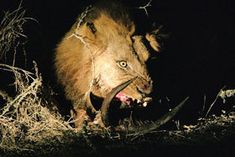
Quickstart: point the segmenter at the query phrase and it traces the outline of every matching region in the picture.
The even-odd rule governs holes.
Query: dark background
[[[147,1],[142,0],[140,1],[124,1],[126,5],[130,5],[132,13],[140,31],[148,30],[154,21],[158,25],[164,25],[164,33],[171,35],[164,42],[162,51],[157,55],[157,59],[150,62],[150,71],[155,82],[154,95],[158,101],[159,100],[168,102],[168,97],[171,103],[164,103],[170,107],[190,95],[190,102],[187,106],[184,112],[188,116],[192,113],[199,114],[203,104],[203,96],[207,95],[207,100],[206,104],[210,104],[214,99],[216,95],[222,87],[235,88],[235,76],[234,72],[235,68],[235,50],[234,46],[235,24],[233,24],[235,12],[232,1],[223,1],[191,0],[185,1],[180,0],[176,1],[170,0],[153,0],[149,9],[149,17],[146,16],[144,11],[136,9],[136,7],[146,4]],[[28,37],[28,41],[26,45],[26,49],[28,53],[28,68],[31,69],[30,61],[34,60],[38,63],[40,70],[43,74],[44,82],[56,87],[54,82],[53,63],[53,53],[56,45],[71,26],[81,11],[89,4],[93,2],[88,0],[40,0],[36,1],[28,0],[24,0],[21,6],[27,10],[27,16],[35,18],[38,22],[30,21],[25,26],[25,32]],[[0,11],[15,10],[21,1],[15,0],[0,0]],[[22,65],[19,60],[18,65]]]

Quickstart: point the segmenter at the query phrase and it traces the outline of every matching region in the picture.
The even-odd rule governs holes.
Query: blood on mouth
[[[114,97],[116,98],[127,105],[130,105],[132,100],[132,99],[125,95],[124,93],[120,92]]]
[[[115,98],[123,103],[128,106],[131,106],[135,104],[145,107],[146,107],[148,103],[152,101],[152,98],[148,97],[144,98],[141,102],[141,100],[137,100],[130,97],[121,92],[119,92],[115,97]]]

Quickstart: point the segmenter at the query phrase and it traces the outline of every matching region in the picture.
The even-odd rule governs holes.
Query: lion
[[[149,50],[147,48],[144,44],[143,40],[148,40],[153,50],[158,51],[160,47],[155,37],[155,33],[148,33],[145,35],[137,35],[135,31],[136,27],[134,22],[130,17],[128,10],[123,5],[116,2],[109,2],[108,5],[98,3],[92,7],[87,8],[86,11],[81,14],[70,30],[58,44],[55,53],[55,68],[58,81],[64,88],[66,98],[72,102],[74,111],[73,115],[75,120],[75,127],[79,128],[83,125],[85,121],[95,121],[89,113],[97,114],[100,109],[96,109],[92,104],[90,98],[91,94],[100,98],[105,98],[116,88],[115,94],[110,94],[125,105],[129,106],[134,102],[146,106],[151,100],[150,95],[153,89],[153,82],[148,72],[146,63],[150,56]],[[123,88],[119,86],[123,84]]]

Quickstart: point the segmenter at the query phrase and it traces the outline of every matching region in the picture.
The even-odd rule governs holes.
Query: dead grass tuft
[[[19,47],[25,43],[20,39],[24,38],[24,39],[28,37],[24,34],[23,26],[28,20],[32,20],[36,21],[35,19],[28,17],[25,16],[26,11],[23,9],[20,1],[19,7],[15,10],[11,12],[9,11],[4,12],[4,14],[3,18],[0,22],[0,61],[3,60],[7,61],[7,57],[11,57],[12,63],[12,65],[15,65],[15,57],[18,46]],[[26,60],[26,52],[24,51],[23,50],[25,58]],[[12,52],[14,53],[9,53]]]
[[[14,75],[15,81],[14,83],[16,92],[16,96],[12,98],[8,96],[5,92],[1,92],[0,96],[5,99],[5,104],[1,104],[2,108],[0,112],[0,148],[7,149],[23,149],[25,145],[18,145],[21,143],[26,141],[33,142],[40,142],[44,139],[52,138],[56,137],[58,138],[62,137],[64,132],[69,130],[73,130],[68,121],[64,121],[62,117],[57,113],[52,113],[46,106],[56,104],[51,104],[44,99],[42,91],[42,79],[39,73],[37,68],[36,63],[34,63],[35,67],[34,66],[35,73],[30,72],[22,69],[4,64],[0,64],[0,70],[2,70],[10,72]]]
[[[47,96],[43,92],[43,87],[42,78],[37,67],[36,62],[34,62],[34,73],[15,66],[15,56],[17,51],[17,47],[23,45],[21,38],[27,38],[23,31],[23,25],[29,20],[33,19],[25,16],[25,10],[22,8],[20,3],[19,7],[13,12],[6,11],[3,18],[0,22],[0,61],[8,56],[12,58],[12,65],[4,64],[0,64],[0,71],[12,75],[14,80],[13,85],[14,93],[9,93],[1,88],[0,91],[0,150],[22,150],[30,148],[29,143],[39,143],[49,139],[53,139],[60,140],[66,131],[75,131],[70,125],[70,121],[64,121],[62,117],[59,113],[50,111],[48,106],[57,106],[53,102],[46,100]],[[11,80],[3,77],[6,75],[1,75],[0,82],[5,79]]]

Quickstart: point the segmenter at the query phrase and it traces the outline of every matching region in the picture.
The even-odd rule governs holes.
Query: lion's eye
[[[118,64],[120,67],[125,68],[127,67],[127,62],[122,60],[123,61],[119,61]]]

